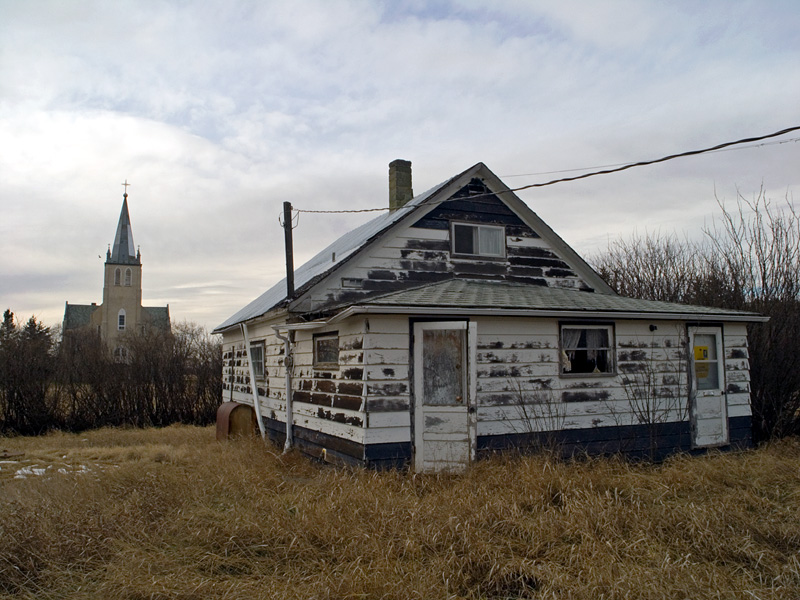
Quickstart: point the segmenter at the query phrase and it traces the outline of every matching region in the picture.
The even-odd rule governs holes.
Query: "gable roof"
[[[171,331],[170,322],[169,307],[168,305],[164,307],[142,307],[143,312],[149,320],[150,324],[157,329],[165,331]]]
[[[516,283],[480,280],[452,279],[407,290],[394,292],[377,297],[365,299],[332,320],[336,320],[358,312],[390,312],[403,313],[406,309],[417,312],[422,309],[429,315],[439,308],[451,315],[463,309],[470,314],[480,314],[481,310],[503,309],[507,313],[536,316],[559,316],[647,318],[717,321],[721,320],[755,322],[768,320],[754,312],[630,298],[617,295],[599,294],[580,290],[528,285]],[[371,311],[368,307],[375,307],[378,311]]]
[[[87,326],[91,323],[91,316],[100,307],[96,304],[88,305],[70,304],[67,302],[65,306],[65,312],[62,326],[64,330],[69,330],[81,328]]]
[[[212,332],[219,333],[240,323],[259,317],[291,300],[299,298],[318,282],[339,268],[383,234],[407,219],[420,217],[445,201],[473,178],[482,179],[495,195],[502,196],[502,201],[551,245],[554,251],[578,270],[587,283],[600,293],[615,295],[615,293],[596,272],[490,170],[482,162],[477,164],[415,197],[400,209],[383,214],[345,234],[294,271],[295,294],[292,299],[287,298],[285,278],[216,327]],[[332,260],[334,254],[337,260]]]

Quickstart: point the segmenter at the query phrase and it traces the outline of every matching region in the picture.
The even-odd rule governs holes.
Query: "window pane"
[[[479,253],[482,255],[497,256],[503,256],[503,243],[504,231],[500,229],[490,228],[482,227],[484,228],[480,228],[480,249]]]
[[[610,327],[600,327],[582,328],[564,327],[561,331],[561,348],[562,372],[572,374],[613,373],[613,357],[611,345]]]
[[[333,336],[331,337],[323,337],[315,339],[315,364],[338,364],[338,336]]]
[[[251,358],[253,366],[253,370],[256,377],[262,377],[264,374],[264,348],[261,344],[257,345],[251,346]]]
[[[464,330],[424,330],[423,335],[423,401],[424,405],[453,406],[463,403],[464,393],[464,378],[462,365],[464,348]]]
[[[698,390],[708,390],[719,389],[720,385],[719,380],[719,366],[717,358],[716,336],[712,334],[697,334],[694,338],[694,352],[695,374]]]
[[[476,246],[475,241],[477,234],[476,228],[471,226],[455,224],[453,227],[454,243],[454,251],[457,253],[470,254],[474,254]]]

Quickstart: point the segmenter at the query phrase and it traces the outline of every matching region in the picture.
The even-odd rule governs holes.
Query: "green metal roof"
[[[567,289],[483,280],[454,279],[393,293],[363,301],[360,306],[393,308],[398,309],[402,307],[427,310],[442,309],[481,311],[497,311],[498,316],[508,312],[566,313],[607,314],[611,316],[623,315],[630,318],[645,318],[650,317],[710,320],[763,321],[767,318],[751,312],[630,298],[614,295]]]

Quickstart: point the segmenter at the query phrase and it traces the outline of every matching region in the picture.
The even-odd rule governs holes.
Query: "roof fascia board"
[[[259,324],[270,326],[275,323],[281,323],[286,322],[289,314],[286,309],[279,309],[252,318],[243,320],[228,326],[223,329],[219,329],[219,328],[212,330],[212,334],[224,334],[229,333],[234,330],[239,331],[241,323],[245,323],[249,326]]]
[[[504,317],[591,318],[607,318],[641,320],[663,320],[733,322],[767,322],[769,317],[758,315],[734,315],[714,313],[703,314],[672,312],[604,311],[592,310],[510,309],[454,307],[385,306],[353,305],[342,311],[327,321],[326,324],[333,324],[358,314],[395,314],[399,315],[416,314],[423,312],[427,315],[440,316],[481,316]]]
[[[558,254],[568,263],[574,265],[577,272],[595,291],[606,294],[618,295],[581,256],[576,252],[551,228],[485,165],[480,162],[485,184],[488,179],[492,183],[488,186],[525,222],[533,228],[543,239],[551,244],[554,250]]]
[[[396,221],[392,223],[385,229],[377,234],[373,238],[336,264],[323,275],[299,296],[288,305],[289,312],[296,312],[305,313],[313,311],[313,292],[320,287],[325,287],[331,280],[336,278],[342,267],[358,256],[363,255],[399,229],[405,226],[410,219],[418,220],[432,211],[439,205],[442,195],[447,198],[460,189],[480,173],[481,169],[487,169],[483,163],[477,163],[460,174],[455,176],[428,197],[418,206],[414,207]],[[310,307],[306,309],[303,303],[311,303]]]

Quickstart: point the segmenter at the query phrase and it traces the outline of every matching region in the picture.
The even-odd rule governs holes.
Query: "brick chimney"
[[[411,163],[412,162],[400,159],[396,159],[389,164],[389,205],[390,211],[394,211],[400,208],[413,198]]]

